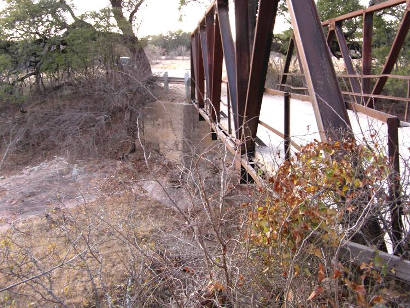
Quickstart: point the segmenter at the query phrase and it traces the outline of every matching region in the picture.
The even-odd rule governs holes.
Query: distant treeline
[[[148,36],[144,38],[147,45],[155,46],[161,50],[162,55],[172,55],[176,53],[176,55],[186,55],[190,47],[190,33],[182,31],[183,30],[179,30],[174,32],[169,32],[165,34],[161,34]]]

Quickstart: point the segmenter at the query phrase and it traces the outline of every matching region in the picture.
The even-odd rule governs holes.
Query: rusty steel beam
[[[335,37],[335,31],[334,24],[333,24],[329,26],[328,32],[326,37],[326,41],[328,46],[330,56],[331,54],[332,56],[331,45],[331,44]]]
[[[203,64],[205,74],[206,88],[206,92],[204,96],[207,100],[209,98],[210,90],[210,82],[209,61],[209,51],[208,46],[207,33],[205,23],[200,26],[199,30],[199,34],[201,43],[201,49]]]
[[[363,75],[359,75],[359,76],[356,74],[352,75],[346,74],[341,74],[337,76],[344,77],[348,77],[346,78],[353,77],[357,77],[357,76],[364,79],[378,78],[385,77],[395,79],[406,80],[406,81],[410,80],[410,76],[401,75],[389,74],[379,74]]]
[[[373,26],[373,19],[374,15],[372,11],[371,13],[367,13],[363,14],[363,32],[362,55],[362,75],[371,75],[372,71],[372,48]],[[369,94],[371,90],[370,88],[371,86],[370,79],[366,78],[362,78],[362,85],[363,93]]]
[[[237,86],[236,75],[236,67],[235,50],[229,19],[229,11],[228,0],[217,0],[217,12],[219,19],[219,23],[221,34],[223,51],[225,62],[228,80],[228,84],[231,101],[232,110],[234,121],[234,128],[236,132],[239,128],[239,124],[237,120],[238,108]]]
[[[288,162],[290,160],[291,156],[290,147],[291,143],[290,126],[291,128],[290,119],[290,93],[286,92],[284,96],[284,144],[285,158]]]
[[[351,75],[356,75],[356,71],[355,71],[348,46],[340,23],[335,24],[335,32],[337,39],[344,61],[347,72]],[[349,78],[349,81],[353,92],[357,93],[361,93],[362,92],[360,83],[359,82],[356,76],[353,78]],[[360,104],[361,102],[361,97],[357,96],[355,96],[356,103]]]
[[[255,143],[259,120],[263,96],[265,89],[265,85],[273,34],[273,30],[277,13],[279,0],[260,0],[259,5],[258,15],[255,33],[255,38],[253,47],[249,79],[249,83],[247,87],[247,91],[245,111],[245,131],[246,143],[245,145],[249,155],[254,155],[255,149]]]
[[[381,74],[390,74],[393,69],[396,62],[400,54],[400,52],[404,44],[409,30],[410,24],[410,1],[409,1],[401,23],[387,58]],[[381,77],[376,83],[373,89],[372,94],[376,94],[376,95],[381,93],[387,81],[388,77]]]
[[[228,85],[227,88],[227,100],[228,116],[228,134],[231,135],[232,135],[232,125],[231,108],[231,104],[230,91]]]
[[[347,112],[330,55],[314,1],[312,0],[287,0],[288,6],[295,35],[296,44],[299,51],[302,64],[305,75],[309,93],[312,98],[313,105],[319,130],[322,140],[334,139],[338,139],[347,133],[351,134],[351,127]]]
[[[209,79],[207,90],[208,91],[207,96],[208,100],[206,106],[208,113],[211,114],[211,104],[213,81],[213,72],[214,60],[213,56],[214,52],[214,10],[211,10],[207,15],[205,19],[206,42],[206,47],[207,59]]]
[[[388,135],[388,152],[390,163],[392,167],[392,172],[390,176],[389,191],[389,201],[391,202],[390,209],[391,218],[392,242],[395,254],[400,255],[404,252],[402,244],[403,232],[403,223],[402,219],[403,215],[403,209],[401,199],[400,171],[399,144],[398,129],[400,126],[400,120],[396,117],[390,117],[387,119]]]
[[[191,92],[190,97],[191,101],[194,101],[196,97],[196,92],[195,77],[196,71],[195,66],[194,55],[195,41],[194,36],[191,36],[190,43],[190,66],[191,76],[190,80]]]
[[[371,6],[365,9],[363,9],[352,12],[339,16],[335,18],[324,21],[322,23],[323,26],[329,25],[329,24],[342,21],[353,18],[358,17],[364,14],[371,13],[379,11],[396,6],[401,4],[406,3],[406,0],[390,0],[382,3]]]
[[[237,130],[237,138],[242,140],[242,126],[244,121],[246,100],[247,88],[249,80],[250,58],[249,40],[248,11],[248,0],[235,0],[235,14],[236,36],[235,44],[236,50],[236,69],[237,91],[237,98],[238,108],[237,119],[239,126],[239,130]]]
[[[253,47],[255,32],[257,15],[258,5],[259,0],[248,0],[248,18],[249,38],[249,50],[252,51]]]
[[[191,78],[195,84],[195,93],[194,97],[191,98],[192,102],[196,100],[197,90],[197,85],[196,81],[198,73],[197,64],[197,47],[196,36],[196,32],[193,32],[191,36],[191,61],[193,65],[193,67],[191,67]]]
[[[213,0],[215,1],[212,1],[205,12],[205,13],[201,19],[200,20],[198,24],[198,26],[199,26],[205,22],[206,17],[211,11],[216,9],[216,6],[217,0]]]
[[[220,122],[220,112],[221,94],[222,76],[223,58],[223,54],[221,36],[219,24],[219,19],[217,14],[216,14],[213,27],[213,60],[214,62],[212,68],[212,78],[211,101],[211,120],[215,122]]]
[[[280,84],[280,90],[284,90],[283,89],[282,85],[286,84],[290,67],[295,47],[294,44],[294,38],[292,37],[289,42],[288,50],[287,51],[286,58],[285,62],[281,79]]]
[[[405,112],[404,121],[407,121],[408,117],[409,105],[409,101],[407,101],[406,104]],[[410,80],[408,80],[407,85],[407,99],[410,99]]]
[[[197,95],[198,105],[200,108],[204,108],[204,101],[205,97],[204,95],[205,93],[204,75],[205,74],[204,69],[201,47],[201,43],[199,31],[198,30],[195,34],[196,47],[195,49],[196,65],[197,69],[196,80],[195,79],[196,85],[196,89]]]

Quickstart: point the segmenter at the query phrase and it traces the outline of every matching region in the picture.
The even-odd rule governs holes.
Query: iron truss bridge
[[[258,160],[258,146],[265,144],[258,135],[258,131],[265,130],[282,138],[284,158],[289,160],[291,149],[297,151],[301,147],[291,136],[291,130],[299,123],[291,122],[290,110],[294,104],[308,104],[312,110],[312,118],[316,125],[318,138],[325,142],[355,135],[351,114],[360,114],[386,125],[386,147],[394,171],[396,175],[390,184],[391,199],[396,200],[391,214],[397,228],[403,214],[400,201],[400,172],[399,129],[408,127],[408,107],[410,100],[410,77],[391,74],[405,43],[410,24],[410,0],[391,0],[323,22],[319,18],[314,0],[286,0],[293,31],[284,65],[276,89],[265,88],[273,35],[279,0],[259,0],[257,4],[247,0],[234,0],[235,5],[232,9],[234,18],[231,24],[228,0],[215,0],[208,9],[191,36],[191,102],[198,110],[200,119],[208,121],[214,139],[219,138],[233,154],[240,154],[238,162],[246,179],[263,185],[264,180],[257,168],[264,168]],[[372,72],[372,48],[374,15],[384,10],[401,7],[404,13],[381,73]],[[352,42],[347,42],[343,26],[347,21],[361,19],[363,28],[359,55],[352,55]],[[394,267],[397,278],[410,281],[410,262],[384,252],[378,252],[388,268]],[[374,249],[355,243],[348,242],[345,252],[359,262],[368,262],[376,255]],[[392,114],[377,110],[376,101],[400,101],[406,106],[404,115]],[[407,86],[407,96],[392,96],[382,93],[389,79],[399,80]],[[263,114],[262,102],[268,100],[267,96],[274,96],[280,103],[268,110],[271,114]],[[283,132],[268,120],[276,117],[274,108],[283,114],[282,124]],[[337,76],[332,54],[339,57],[345,73]],[[299,66],[299,74],[290,73],[294,53]],[[295,86],[288,81],[292,78],[300,78],[302,85]],[[360,61],[360,72],[355,62],[358,57]],[[394,231],[403,235],[403,229]],[[234,23],[235,36],[231,28]]]

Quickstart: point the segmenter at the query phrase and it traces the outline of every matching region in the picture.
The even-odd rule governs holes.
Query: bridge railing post
[[[227,87],[227,109],[228,117],[228,131],[229,135],[232,135],[232,122],[231,105],[231,101],[229,85],[227,84],[226,83]]]
[[[190,97],[190,101],[193,102],[194,102],[196,98],[196,94],[195,75],[195,62],[193,61],[197,61],[193,58],[195,57],[194,49],[195,47],[194,46],[195,42],[194,37],[191,37],[190,52]]]
[[[392,241],[393,247],[395,254],[400,254],[404,252],[402,247],[403,227],[402,217],[403,215],[403,211],[401,199],[400,166],[399,141],[398,134],[398,129],[400,125],[400,121],[398,117],[390,117],[387,119],[388,137],[388,155],[390,163],[392,167],[389,184],[389,196],[391,217]]]
[[[407,121],[408,117],[409,106],[409,102],[407,99],[406,104],[405,111],[404,121]],[[407,98],[408,100],[410,97],[410,80],[408,80],[407,85]]]
[[[191,81],[190,74],[187,72],[186,71],[184,78],[185,91],[186,97],[186,102],[189,102],[191,97]]]
[[[290,159],[290,153],[291,155],[290,148],[291,143],[290,132],[290,93],[286,92],[284,95],[284,144],[285,158],[288,162]]]
[[[169,91],[169,79],[168,72],[165,72],[163,75],[164,85],[164,89],[167,91]]]

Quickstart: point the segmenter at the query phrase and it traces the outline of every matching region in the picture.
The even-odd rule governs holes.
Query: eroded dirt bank
[[[43,214],[47,210],[54,207],[70,207],[87,202],[94,201],[97,196],[100,183],[109,177],[116,170],[118,165],[116,161],[109,160],[79,161],[75,163],[71,163],[61,157],[56,157],[51,160],[45,161],[38,165],[27,167],[20,172],[14,175],[1,177],[0,182],[0,216],[3,220],[12,221],[16,219],[23,219],[33,215]]]

